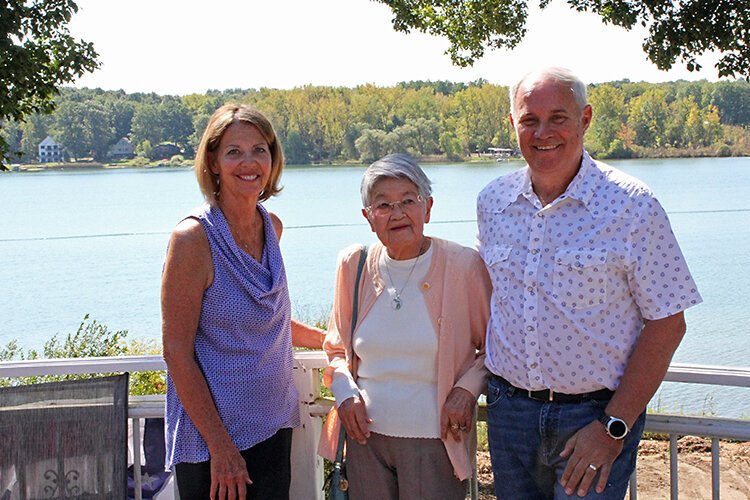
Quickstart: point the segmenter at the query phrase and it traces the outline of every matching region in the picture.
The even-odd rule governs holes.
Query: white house
[[[107,154],[108,157],[114,159],[126,159],[134,157],[134,147],[130,140],[126,137],[122,137],[115,145],[111,146]]]
[[[59,162],[64,161],[64,150],[63,146],[55,141],[49,135],[38,145],[38,154],[40,163]]]

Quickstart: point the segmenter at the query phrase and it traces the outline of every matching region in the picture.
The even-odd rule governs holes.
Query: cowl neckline
[[[276,234],[270,217],[266,209],[259,202],[255,208],[261,215],[264,228],[264,245],[260,262],[242,249],[233,238],[228,222],[222,210],[216,206],[211,206],[208,212],[209,218],[217,230],[216,236],[222,251],[228,256],[232,255],[232,259],[244,272],[243,277],[254,291],[254,295],[261,296],[277,293],[281,287],[285,287],[285,282],[281,255]]]

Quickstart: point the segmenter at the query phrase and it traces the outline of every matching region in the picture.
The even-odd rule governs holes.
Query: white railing
[[[326,414],[331,405],[330,401],[319,397],[320,392],[319,371],[327,365],[325,355],[320,351],[295,351],[295,380],[300,396],[300,411],[303,425],[294,431],[292,454],[292,481],[290,497],[302,499],[323,499],[323,463],[316,453],[321,430],[321,416]],[[750,441],[750,420],[744,420],[718,417],[696,417],[661,414],[648,414],[646,422],[646,431],[668,434],[670,438],[670,480],[671,498],[677,499],[677,437],[686,435],[712,438],[712,492],[714,500],[719,498],[719,439]],[[161,355],[108,358],[86,358],[14,361],[0,362],[0,378],[6,377],[124,372],[158,371],[166,368]],[[698,384],[706,384],[741,387],[750,387],[750,368],[725,367],[672,363],[664,381]],[[136,482],[140,480],[140,419],[164,416],[164,396],[136,396],[129,399],[129,417],[132,421],[133,456]],[[631,479],[631,499],[637,499],[637,477]],[[476,494],[476,475],[471,490],[473,499]],[[140,484],[136,484],[136,498],[140,498]]]

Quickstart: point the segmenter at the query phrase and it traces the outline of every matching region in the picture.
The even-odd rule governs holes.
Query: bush
[[[0,361],[65,358],[112,357],[131,355],[158,354],[161,350],[154,340],[134,340],[129,346],[125,340],[128,334],[127,330],[112,331],[106,326],[90,318],[87,313],[75,333],[69,333],[62,342],[56,334],[44,344],[41,353],[33,349],[25,351],[19,347],[17,341],[13,340],[0,350]],[[130,395],[158,394],[166,393],[165,371],[130,373]],[[70,375],[55,375],[0,378],[0,387],[89,378],[89,374],[74,374]],[[112,375],[103,373],[98,376]]]
[[[173,155],[169,160],[169,164],[175,166],[177,166],[182,165],[185,160],[183,156],[178,154],[179,155]]]
[[[141,167],[145,166],[149,164],[149,160],[147,158],[140,156],[138,156],[133,159],[132,159],[130,163],[135,166],[140,167]]]
[[[728,157],[732,156],[732,151],[731,147],[726,144],[722,144],[717,148],[716,152],[716,156],[721,157]]]

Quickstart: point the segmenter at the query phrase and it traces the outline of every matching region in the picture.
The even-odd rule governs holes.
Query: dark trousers
[[[280,430],[272,437],[242,452],[252,484],[247,487],[246,499],[257,499],[288,500],[291,475],[291,456],[292,429],[286,428]],[[175,465],[176,479],[181,500],[205,500],[210,498],[211,478],[209,461],[197,463],[180,463]]]

